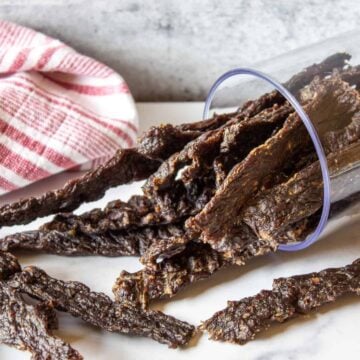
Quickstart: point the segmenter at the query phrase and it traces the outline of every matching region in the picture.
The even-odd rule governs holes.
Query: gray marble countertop
[[[17,22],[34,28],[65,41],[77,49],[106,63],[120,72],[126,79],[136,99],[148,101],[202,100],[214,80],[222,73],[232,67],[252,64],[302,46],[360,27],[360,2],[356,0],[310,0],[296,1],[280,0],[276,1],[268,0],[206,0],[188,1],[166,0],[149,1],[135,0],[105,0],[101,1],[75,0],[0,0],[0,18]]]

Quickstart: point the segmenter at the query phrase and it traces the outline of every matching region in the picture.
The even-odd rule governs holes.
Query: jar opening
[[[328,220],[330,209],[330,176],[325,153],[316,129],[311,120],[293,94],[292,94],[281,84],[263,72],[254,69],[246,68],[237,68],[227,72],[217,79],[213,86],[211,88],[207,96],[203,113],[203,117],[204,119],[208,118],[215,95],[220,85],[230,78],[237,76],[242,76],[247,75],[262,80],[273,87],[289,102],[300,118],[305,126],[311,139],[318,158],[321,170],[323,182],[323,202],[322,211],[319,222],[315,230],[304,240],[300,242],[292,244],[283,244],[279,245],[278,249],[284,251],[298,251],[306,248],[315,242],[319,237],[325,227]]]

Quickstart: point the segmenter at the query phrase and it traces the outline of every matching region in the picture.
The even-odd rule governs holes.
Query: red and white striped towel
[[[106,66],[86,56],[82,55],[63,43],[33,30],[8,22],[0,21],[0,195],[33,182],[74,167],[90,168],[109,158],[120,147],[130,147],[135,144],[138,126],[136,109],[128,88],[121,76]]]

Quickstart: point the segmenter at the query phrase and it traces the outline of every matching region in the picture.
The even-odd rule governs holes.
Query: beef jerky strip
[[[157,126],[153,126],[140,137],[138,148],[139,152],[151,158],[164,161],[173,154],[179,151],[188,143],[194,140],[205,132],[217,129],[224,126],[232,125],[250,117],[254,116],[264,110],[271,107],[275,104],[282,104],[285,100],[283,96],[275,90],[273,92],[264,94],[256,100],[248,101],[240,108],[236,112],[223,114],[215,114],[212,118],[196,122],[183,124],[175,126],[168,124]]]
[[[345,267],[328,269],[318,272],[274,280],[272,290],[264,290],[252,297],[245,298],[239,301],[230,301],[225,309],[216,313],[201,325],[201,329],[209,333],[211,339],[234,343],[243,344],[255,338],[256,334],[269,328],[273,323],[285,321],[318,309],[325,304],[330,303],[347,294],[352,294],[360,295],[360,259]]]
[[[322,206],[322,178],[319,163],[315,163],[297,173],[289,180],[259,195],[259,199],[255,200],[244,212],[244,220],[255,232],[260,237],[270,239],[276,239],[280,241],[279,236],[290,241],[302,240],[316,227],[319,216],[315,215],[309,222],[307,217],[316,212]],[[343,83],[342,87],[345,91],[338,101],[347,108],[337,110],[332,107],[327,108],[328,113],[327,118],[333,121],[337,116],[341,116],[341,123],[344,127],[333,130],[323,134],[322,141],[326,153],[333,153],[328,156],[328,167],[333,178],[359,163],[357,144],[345,150],[344,148],[360,138],[359,113],[355,113],[360,109],[360,100],[357,91]],[[351,83],[358,72],[352,72],[347,79]],[[313,89],[308,91],[315,91],[314,86],[310,85]],[[338,91],[342,91],[340,85]]]
[[[306,68],[302,71],[295,75],[283,85],[294,95],[297,96],[300,90],[307,85],[317,76],[321,78],[326,76],[330,74],[335,69],[342,69],[347,63],[351,58],[351,55],[344,53],[335,53],[324,60],[318,64],[314,64]]]
[[[32,197],[20,200],[11,204],[4,205],[0,209],[0,226],[19,224],[26,224],[37,218],[61,211],[70,211],[75,209],[82,203],[96,200],[102,197],[107,189],[111,187],[136,181],[145,179],[158,168],[159,162],[155,160],[151,160],[144,156],[138,153],[136,149],[122,149],[117,151],[116,155],[105,164],[92,171],[87,172],[84,176],[70,181],[61,189],[50,191],[39,197]]]
[[[214,117],[209,119],[197,122],[175,126],[169,124],[165,124],[157,126],[153,126],[142,135],[139,140],[138,151],[143,154],[151,158],[163,161],[176,152],[180,151],[187,143],[197,138],[205,132],[219,128],[231,120],[236,121],[240,120],[241,116],[237,116],[237,113],[230,113],[222,115],[214,115]],[[267,99],[271,96],[269,95]]]
[[[135,273],[122,272],[114,285],[113,290],[117,301],[128,303],[146,308],[151,301],[156,299],[172,297],[179,291],[190,284],[209,277],[222,268],[231,264],[230,260],[224,258],[223,254],[215,251],[206,244],[193,242],[190,242],[182,253],[176,255],[157,264],[155,268],[146,268]],[[240,257],[243,264],[253,257],[263,255],[276,249],[276,245],[265,241],[252,238],[243,246],[241,256],[239,254],[239,262],[240,264]]]
[[[270,136],[277,127],[281,125],[292,109],[289,105],[279,106],[275,105],[270,109],[265,110],[253,118],[241,122],[230,127],[208,132],[186,145],[182,151],[172,156],[160,166],[157,172],[150,177],[143,188],[146,195],[158,204],[155,210],[162,213],[168,221],[172,221],[180,216],[185,216],[198,211],[204,206],[214,193],[216,185],[216,174],[218,167],[213,168],[213,162],[218,156],[225,157],[229,154],[225,167],[231,168],[232,164],[240,160],[254,147],[261,143]]]
[[[262,188],[264,180],[281,171],[285,164],[296,154],[301,152],[303,148],[311,144],[309,136],[297,115],[293,113],[286,121],[283,128],[262,145],[256,148],[240,163],[233,168],[215,195],[199,214],[187,221],[187,226],[195,231],[201,231],[201,240],[210,244],[215,250],[226,251],[221,245],[224,239],[228,239],[227,244],[231,246],[232,232],[241,224],[241,213],[246,202]],[[349,85],[335,75],[329,79],[314,82],[311,88],[307,89],[303,97],[307,95],[305,109],[309,115],[317,124],[317,128],[320,135],[340,127],[338,122],[347,122],[347,116],[343,120],[337,115],[348,112],[350,120],[357,108],[341,101],[348,96]],[[324,108],[330,110],[325,112]]]
[[[9,253],[4,252],[0,252],[0,282],[6,280],[10,277],[15,273],[21,271],[21,268],[16,257]]]
[[[46,231],[50,231],[54,230],[62,232],[67,232],[80,230],[85,234],[103,233],[109,231],[138,228],[143,226],[154,225],[159,225],[165,222],[160,214],[154,213],[154,207],[151,201],[144,196],[138,195],[134,195],[126,203],[120,200],[116,200],[109,203],[103,210],[98,208],[91,210],[80,215],[76,215],[71,213],[64,213],[56,215],[53,220],[41,226],[39,230]]]
[[[111,230],[101,233],[88,233],[74,228],[69,231],[62,231],[54,230],[46,231],[42,230],[28,231],[17,233],[7,236],[0,240],[0,250],[5,251],[25,250],[38,251],[53,254],[71,256],[78,256],[97,255],[113,257],[118,256],[140,256],[145,254],[149,248],[153,249],[147,254],[145,262],[152,262],[156,260],[157,254],[161,249],[160,255],[172,254],[181,251],[181,244],[178,242],[171,247],[160,247],[160,244],[167,243],[168,239],[175,237],[181,239],[184,233],[183,223],[178,224],[174,224],[143,227],[135,229],[112,231]],[[158,244],[152,248],[153,244]]]
[[[243,214],[243,219],[261,239],[272,239],[276,238],[278,231],[283,229],[298,221],[311,215],[321,208],[323,200],[322,196],[323,192],[323,181],[319,161],[315,162],[297,173],[286,182],[276,186],[260,196],[259,199],[247,207]],[[333,180],[338,176],[343,174],[353,167],[360,165],[360,141],[359,141],[330,154],[327,157],[328,167]],[[356,185],[356,179],[352,173],[352,182]]]
[[[174,295],[182,288],[195,281],[206,278],[210,276],[225,264],[221,256],[207,245],[191,242],[187,246],[183,252],[161,262],[156,264],[156,268],[147,268],[132,274],[125,271],[121,273],[114,286],[113,291],[115,295],[116,301],[128,303],[146,308],[149,301],[159,298],[170,297]]]
[[[21,350],[32,352],[32,359],[41,360],[69,360],[84,359],[81,355],[67,343],[52,334],[52,329],[47,320],[50,312],[54,311],[52,303],[47,304],[27,305],[19,292],[7,284],[2,282],[0,284],[0,342]]]
[[[219,146],[220,150],[219,155],[216,156],[214,170],[216,174],[216,183],[220,183],[222,174],[228,172],[232,165],[239,158],[243,158],[246,153],[258,142],[272,133],[276,124],[281,124],[292,110],[290,106],[286,105],[282,107],[275,106],[261,113],[254,119],[245,120],[241,123],[213,133],[203,142],[199,137],[199,145],[196,141],[191,144],[189,152],[193,159],[193,164],[189,166],[183,171],[182,178],[182,183],[191,182],[186,190],[192,192],[199,187],[199,179],[203,180],[205,176],[212,177],[205,173],[208,169],[204,168],[205,157],[207,161],[211,160],[210,148],[215,148]],[[176,237],[165,239],[160,242],[154,242],[142,259],[143,264],[149,266],[153,265],[155,261],[182,251],[187,242],[193,238],[192,234],[187,234],[187,236]],[[178,199],[175,198],[175,194],[181,198],[183,194],[181,195],[172,187],[165,190],[170,197],[165,196],[165,201],[172,206],[177,203]],[[195,194],[185,193],[185,199],[179,201],[180,207],[176,209],[174,217],[169,218],[176,220],[176,213],[180,213],[185,216],[183,205],[187,201]],[[210,196],[201,196],[198,198],[195,196],[192,202],[196,208],[201,208]],[[215,185],[207,183],[204,187],[209,195],[214,191]],[[175,180],[176,185],[182,186],[180,180]],[[161,214],[164,215],[164,207],[161,207]],[[221,174],[217,169],[221,164]],[[198,160],[204,157],[203,161]],[[218,141],[222,141],[218,146]],[[208,168],[211,169],[210,163]]]
[[[351,55],[344,53],[335,53],[322,61],[322,62],[311,65],[293,76],[283,84],[293,95],[297,95],[302,88],[307,85],[316,77],[323,78],[331,73],[335,69],[342,70],[351,58]],[[256,100],[245,103],[240,112],[242,113],[247,117],[251,117],[257,114],[266,108],[270,107],[275,103],[281,103],[281,94],[275,91],[263,95]]]
[[[0,342],[18,349],[28,351],[32,353],[32,359],[44,360],[57,359],[63,360],[67,359],[71,360],[82,359],[82,356],[68,344],[53,335],[51,331],[57,328],[57,318],[53,307],[53,303],[49,302],[39,303],[35,305],[30,305],[25,302],[20,292],[8,285],[7,280],[16,273],[20,272],[21,268],[16,258],[12,254],[0,252]]]
[[[148,337],[174,348],[188,343],[194,332],[194,326],[157,311],[144,311],[128,304],[114,303],[109,297],[102,293],[92,292],[88,287],[81,283],[72,281],[65,282],[48,276],[44,271],[35,267],[27,267],[22,272],[15,274],[10,284],[15,288],[20,290],[35,298],[45,301],[54,301],[57,309],[61,311],[65,311],[76,317],[80,317],[84,321],[102,329],[112,332],[117,332]]]

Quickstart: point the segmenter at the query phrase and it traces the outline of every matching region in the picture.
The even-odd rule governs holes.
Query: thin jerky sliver
[[[0,240],[0,250],[5,251],[26,250],[39,251],[52,254],[71,256],[79,256],[96,255],[112,257],[121,256],[140,256],[145,254],[151,246],[158,242],[165,241],[175,236],[179,236],[184,233],[183,224],[174,224],[143,227],[126,230],[99,232],[101,233],[88,233],[82,229],[74,229],[67,231],[49,230],[51,231],[38,230],[12,234]],[[149,253],[150,259],[152,258]]]
[[[70,181],[61,189],[50,191],[39,197],[33,197],[25,199],[9,204],[5,205],[0,208],[0,226],[20,224],[26,224],[37,218],[49,215],[58,212],[64,212],[74,210],[82,203],[96,200],[102,197],[107,189],[111,187],[136,181],[145,179],[156,170],[159,165],[158,161],[150,159],[140,154],[134,149],[120,149],[116,155],[105,164],[92,171],[87,172],[84,176]]]
[[[51,303],[46,304],[28,305],[23,299],[20,292],[3,282],[0,282],[0,342],[18,349],[28,351],[32,353],[32,359],[47,360],[79,360],[84,358],[79,353],[68,344],[59,338],[53,335],[51,330],[54,326],[53,314],[51,319],[48,314],[54,310]]]
[[[54,309],[53,303],[48,301],[32,305],[27,304],[24,300],[20,291],[11,287],[9,283],[11,278],[17,273],[21,272],[21,268],[16,258],[12,255],[8,253],[0,252],[0,342],[18,349],[31,352],[32,359],[47,360],[67,360],[78,360],[83,359],[81,355],[68,344],[52,334],[52,330],[57,329],[57,318]]]
[[[117,332],[148,337],[174,348],[187,344],[192,336],[194,331],[194,326],[157,311],[144,311],[128,304],[115,303],[109,297],[102,293],[92,292],[88,287],[81,283],[72,281],[67,282],[52,278],[39,268],[33,267],[27,267],[20,273],[15,274],[11,282],[12,286],[20,291],[24,292],[31,296],[44,301],[54,301],[55,305],[58,310],[67,312],[76,317],[80,317],[84,321],[102,329],[112,332]]]
[[[172,297],[184,288],[195,282],[208,278],[221,269],[231,264],[231,259],[225,258],[223,253],[218,253],[206,244],[190,242],[182,253],[175,255],[169,259],[165,259],[154,267],[148,267],[135,273],[122,272],[114,285],[113,290],[117,301],[128,303],[147,308],[150,302],[156,299]],[[276,250],[276,245],[262,240],[255,240],[243,245],[242,249],[238,249],[238,255],[236,260],[238,264],[244,264],[253,257],[260,256]]]
[[[360,295],[360,259],[345,267],[329,269],[305,275],[301,275],[274,280],[272,291],[264,290],[254,296],[237,301],[230,301],[227,308],[215,314],[201,325],[201,329],[209,333],[211,339],[221,341],[243,344],[255,338],[256,334],[269,328],[273,323],[286,321],[318,309],[325,304],[332,302],[347,294],[352,294]]]

